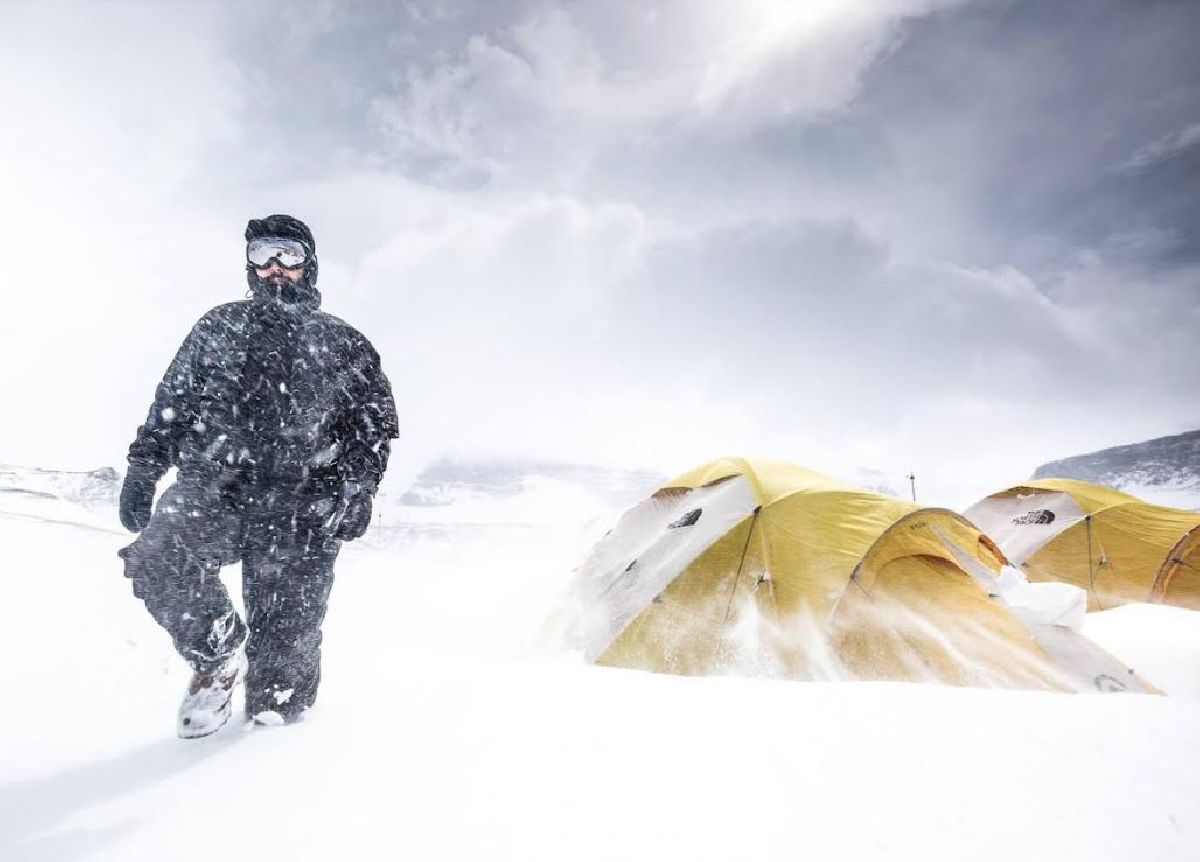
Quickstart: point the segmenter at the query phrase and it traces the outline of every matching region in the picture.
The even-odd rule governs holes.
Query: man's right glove
[[[137,468],[131,467],[125,478],[121,491],[119,508],[121,524],[131,532],[140,532],[149,523],[157,481],[153,476]]]

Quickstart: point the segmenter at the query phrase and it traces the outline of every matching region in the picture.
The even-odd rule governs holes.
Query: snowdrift
[[[617,514],[599,509],[585,523],[459,530],[449,538],[383,542],[375,533],[344,551],[327,621],[325,680],[317,707],[302,725],[247,731],[236,721],[208,740],[186,743],[174,738],[174,712],[189,675],[124,581],[115,551],[128,541],[111,512],[111,530],[9,511],[0,515],[6,614],[0,633],[0,683],[6,693],[0,747],[0,858],[7,860],[212,860],[214,853],[232,859],[431,859],[610,860],[616,858],[904,859],[1192,859],[1200,834],[1200,762],[1182,754],[1200,748],[1200,704],[1179,698],[1174,683],[1196,698],[1200,648],[1194,614],[1173,608],[1131,607],[1089,618],[1084,628],[1172,697],[1128,695],[1098,697],[883,683],[803,684],[767,679],[673,677],[590,666],[577,653],[539,650],[533,636],[561,593],[565,575]]]

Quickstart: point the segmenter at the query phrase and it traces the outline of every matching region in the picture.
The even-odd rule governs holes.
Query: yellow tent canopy
[[[1062,581],[1087,590],[1089,611],[1137,602],[1158,602],[1200,611],[1200,513],[1154,505],[1110,487],[1068,479],[1045,479],[1026,482],[991,495],[964,512],[966,517],[997,542],[1014,565],[1021,567],[1031,581]]]
[[[926,680],[957,684],[1065,690],[1146,688],[1131,672],[1073,631],[1025,623],[1000,597],[997,576],[1005,559],[993,542],[958,514],[855,488],[813,471],[777,461],[724,457],[674,479],[626,513],[581,566],[576,587],[580,637],[587,658],[599,664],[683,674],[741,671],[800,679],[840,678]]]

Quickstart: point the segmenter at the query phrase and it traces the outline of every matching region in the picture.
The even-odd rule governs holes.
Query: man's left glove
[[[372,513],[372,496],[366,491],[360,491],[348,499],[345,510],[337,529],[335,537],[340,540],[351,541],[361,537],[366,531],[370,524]]]
[[[157,481],[152,474],[131,466],[125,478],[120,495],[119,512],[122,525],[131,532],[139,532],[146,527],[150,520]]]

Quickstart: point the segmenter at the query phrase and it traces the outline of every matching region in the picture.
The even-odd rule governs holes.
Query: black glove
[[[143,471],[132,468],[127,474],[121,490],[119,513],[122,525],[131,532],[139,532],[149,523],[157,480]]]
[[[348,500],[345,511],[336,531],[336,538],[346,541],[351,541],[360,537],[365,533],[370,524],[372,513],[372,496],[365,491],[360,491]]]

